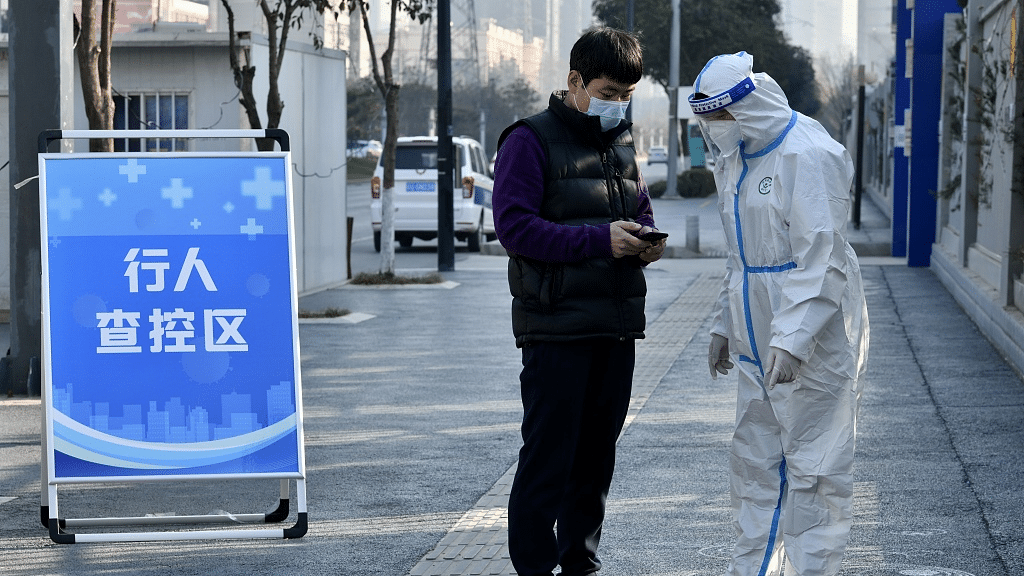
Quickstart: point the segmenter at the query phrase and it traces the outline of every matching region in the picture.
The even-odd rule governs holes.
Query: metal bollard
[[[347,228],[346,235],[347,233],[346,250],[347,272],[347,279],[352,280],[351,250],[352,246],[352,240],[354,225],[354,217],[348,216],[346,220]]]
[[[27,394],[30,396],[41,396],[41,378],[40,359],[36,356],[30,357],[27,387]]]
[[[0,392],[6,392],[7,397],[13,397],[13,388],[11,384],[11,376],[10,355],[0,358]]]
[[[699,215],[688,215],[686,218],[686,249],[698,254],[700,252],[699,231]]]

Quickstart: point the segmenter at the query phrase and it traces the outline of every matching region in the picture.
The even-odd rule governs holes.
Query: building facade
[[[1024,170],[1024,60],[1018,35],[1024,10],[1019,2],[999,1],[985,4],[969,3],[964,12],[948,15],[944,23],[943,46],[943,79],[939,136],[940,148],[936,192],[937,199],[935,243],[932,248],[931,264],[939,278],[997,348],[1024,374]]]
[[[112,79],[115,92],[115,129],[249,129],[248,121],[240,105],[229,62],[229,40],[223,21],[219,27],[216,13],[208,15],[206,24],[145,20],[159,14],[158,5],[168,9],[176,4],[186,5],[186,16],[193,17],[197,6],[205,11],[206,7],[192,2],[122,1],[117,5],[126,20],[118,24],[125,32],[115,35],[112,56]],[[346,55],[342,50],[316,49],[304,30],[291,34],[279,81],[284,108],[280,127],[290,134],[292,152],[297,278],[299,293],[314,292],[347,280],[346,237],[345,107]],[[269,47],[256,17],[236,22],[236,30],[244,33],[237,47],[241,57],[257,66],[254,90],[260,111],[264,110],[269,81],[266,75]],[[254,150],[252,141],[178,140],[152,140],[115,142],[123,150],[209,151],[224,150]],[[9,221],[9,181],[0,178],[0,310],[10,310]],[[5,34],[0,40],[0,119],[8,116],[7,44]],[[83,130],[88,128],[76,63],[74,84],[74,128]],[[9,138],[1,137],[0,156],[9,157]],[[134,5],[141,9],[150,6],[149,16],[135,16]],[[87,151],[87,141],[75,143],[75,151]]]
[[[895,65],[887,78],[875,88],[866,101],[864,181],[868,192],[891,218],[893,256],[906,256],[910,265],[930,266],[978,327],[1020,373],[1024,374],[1024,127],[1024,67],[1019,32],[1024,11],[1019,2],[1003,0],[983,5],[970,2],[964,10],[954,3],[924,3],[901,0],[894,12],[898,31]]]

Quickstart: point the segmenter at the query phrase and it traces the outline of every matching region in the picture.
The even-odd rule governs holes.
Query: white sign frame
[[[307,531],[304,442],[302,427],[301,376],[297,311],[297,286],[290,154],[287,133],[277,130],[175,131],[171,130],[123,131],[48,131],[40,135],[40,215],[42,251],[43,331],[43,402],[45,409],[42,470],[41,519],[57,543],[244,538],[299,538]],[[232,390],[230,395],[221,395],[221,415],[231,415],[231,423],[215,426],[202,421],[210,415],[201,405],[192,410],[199,417],[190,422],[189,436],[169,437],[170,426],[166,398],[163,411],[157,409],[158,401],[150,398],[146,438],[131,439],[130,434],[137,434],[139,406],[130,415],[122,414],[121,421],[132,424],[109,433],[110,403],[86,400],[75,404],[69,383],[55,389],[55,373],[69,381],[74,370],[61,370],[70,358],[91,361],[89,352],[76,358],[66,352],[76,340],[67,334],[87,326],[94,314],[98,329],[106,323],[111,332],[102,334],[94,356],[111,367],[110,357],[131,358],[135,366],[169,361],[154,353],[145,358],[120,352],[142,352],[143,346],[136,346],[138,334],[129,342],[123,328],[137,323],[143,314],[126,315],[120,307],[112,310],[79,294],[63,294],[64,287],[52,285],[51,251],[61,255],[65,250],[81,258],[84,253],[89,263],[74,270],[88,279],[94,268],[102,268],[102,251],[91,249],[97,243],[114,238],[114,244],[131,245],[121,263],[130,294],[133,298],[153,298],[149,292],[167,292],[168,306],[195,301],[205,288],[207,299],[219,297],[217,287],[199,252],[218,243],[237,242],[243,237],[274,244],[280,257],[261,257],[273,271],[275,286],[288,285],[275,291],[276,321],[262,320],[272,326],[286,327],[283,335],[265,336],[253,329],[249,338],[284,340],[280,372],[291,377],[269,385],[266,409],[260,414],[249,405],[252,399]],[[256,167],[257,184],[248,183],[253,209],[266,213],[275,228],[264,237],[262,227],[251,226],[227,235],[222,230],[199,234],[200,221],[197,217],[192,224],[196,234],[181,232],[181,221],[167,229],[149,226],[155,222],[162,225],[163,204],[152,209],[133,206],[121,209],[123,213],[102,222],[115,231],[108,237],[94,225],[97,219],[84,217],[72,225],[67,212],[97,210],[91,198],[73,198],[75,187],[93,185],[114,173],[110,164],[123,161],[128,169],[119,173],[133,183],[140,179],[135,166],[147,163],[155,172],[198,167],[201,163]],[[277,508],[269,513],[220,515],[61,519],[58,513],[57,485],[70,484],[169,480],[254,479],[259,478],[280,479],[280,498]],[[203,319],[179,307],[165,313],[153,308],[150,318],[154,323],[148,352],[180,353],[182,370],[201,382],[218,369],[202,363],[190,372],[183,352],[196,352],[197,345],[184,343],[186,337],[199,339],[197,325],[205,332],[204,358],[221,358],[232,352],[240,359],[250,349],[240,325],[257,317],[264,307],[259,307],[246,319],[247,310],[218,304],[207,308]],[[181,153],[150,152],[51,154],[46,149],[51,140],[89,138],[275,138],[280,143],[281,152]],[[298,510],[296,524],[290,528],[195,531],[132,532],[93,534],[70,534],[65,529],[73,526],[179,524],[226,522],[281,522],[288,517],[290,481],[295,479]],[[172,178],[169,186],[155,181],[131,190],[120,191],[125,206],[144,197],[152,204],[155,191],[171,205],[168,214],[183,206],[184,198],[214,199],[215,193],[203,190],[204,180],[199,176],[195,195],[189,187],[186,196],[175,195],[183,190],[182,178]],[[79,159],[81,166],[99,169],[86,180],[69,183],[56,194],[52,190],[62,182],[58,177],[48,182],[48,164]],[[172,294],[164,283],[164,271],[171,283],[171,262],[134,262],[148,255],[166,261],[174,250],[157,246],[160,242],[198,245],[178,253],[182,268]],[[207,207],[204,219],[215,227],[232,226],[228,219]],[[263,468],[259,456],[274,446],[284,456]],[[135,234],[123,216],[134,216],[139,229],[156,229],[151,241],[144,233]],[[157,453],[157,462],[120,457],[129,451],[139,454]],[[109,208],[117,197],[110,187],[96,197]],[[156,273],[140,291],[140,268]],[[218,256],[223,261],[238,261],[241,250]],[[272,209],[273,198],[263,198],[272,187],[274,196],[281,196],[276,210]],[[246,289],[254,296],[265,287],[257,281],[255,291],[248,282]],[[50,207],[58,213],[56,225],[50,226]],[[65,296],[60,309],[51,309],[51,304]],[[270,181],[271,167],[275,167],[278,180]],[[65,338],[54,351],[54,338]],[[92,451],[94,441],[104,448]],[[62,263],[77,261],[67,256]],[[215,186],[207,185],[208,190],[220,190]],[[75,296],[74,307],[68,304]],[[66,465],[69,457],[74,465]]]

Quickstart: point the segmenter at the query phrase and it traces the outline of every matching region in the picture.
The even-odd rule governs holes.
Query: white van
[[[400,137],[397,142],[394,192],[395,218],[395,238],[403,248],[411,246],[414,238],[430,241],[438,236],[437,214],[438,210],[437,183],[437,137]],[[454,156],[454,233],[456,239],[467,242],[469,251],[478,252],[482,243],[496,238],[491,207],[491,198],[493,187],[493,174],[487,163],[483,147],[476,140],[466,137],[453,137]],[[370,210],[375,250],[381,250],[381,183],[383,176],[382,155],[371,181],[371,201]]]

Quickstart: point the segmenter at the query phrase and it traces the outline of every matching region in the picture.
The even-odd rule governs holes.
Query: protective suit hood
[[[746,154],[754,154],[769,146],[786,131],[793,115],[786,96],[776,81],[765,72],[753,73],[753,56],[744,51],[735,54],[721,55],[711,59],[698,76],[694,84],[694,92],[706,94],[711,98],[697,100],[691,95],[689,100],[695,114],[699,115],[723,108],[727,109],[739,125]]]

